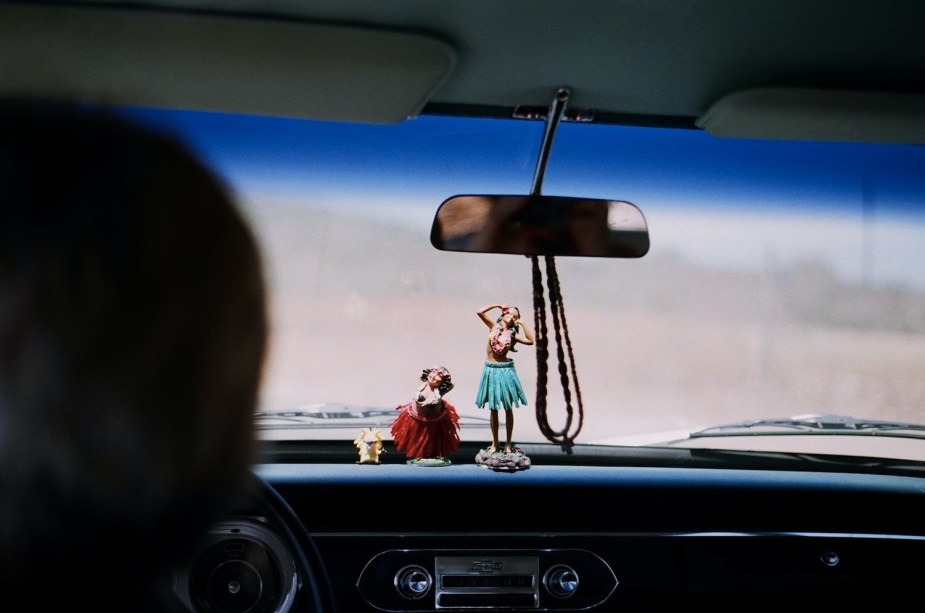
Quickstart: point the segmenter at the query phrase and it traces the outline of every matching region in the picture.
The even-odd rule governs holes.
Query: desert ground
[[[577,381],[569,377],[574,432],[580,409],[584,416],[578,441],[689,429],[756,418],[830,413],[925,423],[925,294],[896,287],[859,287],[839,281],[822,261],[792,267],[746,271],[700,266],[659,247],[655,235],[651,254],[635,261],[561,257],[556,261],[571,346]],[[535,327],[530,259],[522,256],[448,253],[433,249],[425,235],[371,220],[288,206],[264,206],[249,212],[264,241],[270,287],[273,332],[262,400],[263,410],[291,408],[323,401],[392,408],[409,400],[423,368],[437,364],[448,367],[457,385],[447,397],[463,415],[486,415],[473,405],[485,354],[487,330],[475,313],[479,307],[498,302],[519,306],[528,325]],[[537,347],[520,345],[512,356],[530,402],[516,410],[515,440],[544,440],[536,421]],[[567,414],[550,314],[548,417],[552,429],[564,428]]]

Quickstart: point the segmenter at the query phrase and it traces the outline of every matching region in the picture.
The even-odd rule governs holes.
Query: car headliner
[[[719,124],[705,127],[725,135],[755,135],[754,130],[815,139],[894,141],[902,135],[921,143],[925,49],[921,36],[925,5],[917,0],[884,3],[877,0],[783,0],[775,2],[736,0],[571,0],[467,0],[463,1],[295,0],[149,0],[112,2],[2,3],[0,81],[11,95],[78,96],[93,101],[374,122],[394,122],[422,112],[456,112],[505,115],[518,105],[547,106],[561,86],[571,91],[570,108],[592,109],[598,121],[663,125],[704,126],[709,109],[729,94],[740,94],[711,115]],[[56,22],[47,11],[50,5],[84,5],[89,20],[83,23],[75,12]],[[158,9],[158,19],[126,20],[126,7]],[[254,25],[222,16],[263,17]],[[844,123],[858,123],[861,133],[852,135]],[[817,120],[835,111],[833,125]]]

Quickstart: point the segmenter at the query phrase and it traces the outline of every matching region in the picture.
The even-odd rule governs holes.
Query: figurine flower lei
[[[511,331],[505,327],[503,323],[499,323],[494,326],[489,336],[489,341],[493,352],[502,356],[511,342]]]

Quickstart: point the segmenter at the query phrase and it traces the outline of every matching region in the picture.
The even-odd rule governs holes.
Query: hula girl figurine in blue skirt
[[[513,350],[516,343],[534,345],[534,335],[528,325],[521,319],[519,309],[502,304],[492,304],[478,310],[477,314],[489,329],[487,345],[486,359],[476,398],[476,407],[489,409],[492,440],[490,447],[480,452],[476,459],[478,463],[501,454],[505,456],[516,454],[517,450],[512,445],[512,439],[514,419],[513,408],[527,404],[527,398],[515,369],[513,360],[507,354]],[[500,445],[499,434],[499,414],[501,410],[505,411],[506,440],[503,450]],[[495,309],[500,310],[500,314],[494,319],[488,314]]]

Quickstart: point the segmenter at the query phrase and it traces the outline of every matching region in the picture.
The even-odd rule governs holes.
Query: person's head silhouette
[[[254,444],[253,421],[268,333],[264,282],[258,245],[222,181],[176,140],[109,112],[68,105],[8,103],[0,106],[0,546],[0,575],[11,585],[43,584],[62,590],[80,585],[90,595],[92,577],[117,577],[123,588],[118,598],[136,598],[111,605],[126,610],[158,609],[159,574],[181,560],[249,479]],[[107,606],[94,601],[93,611]]]

